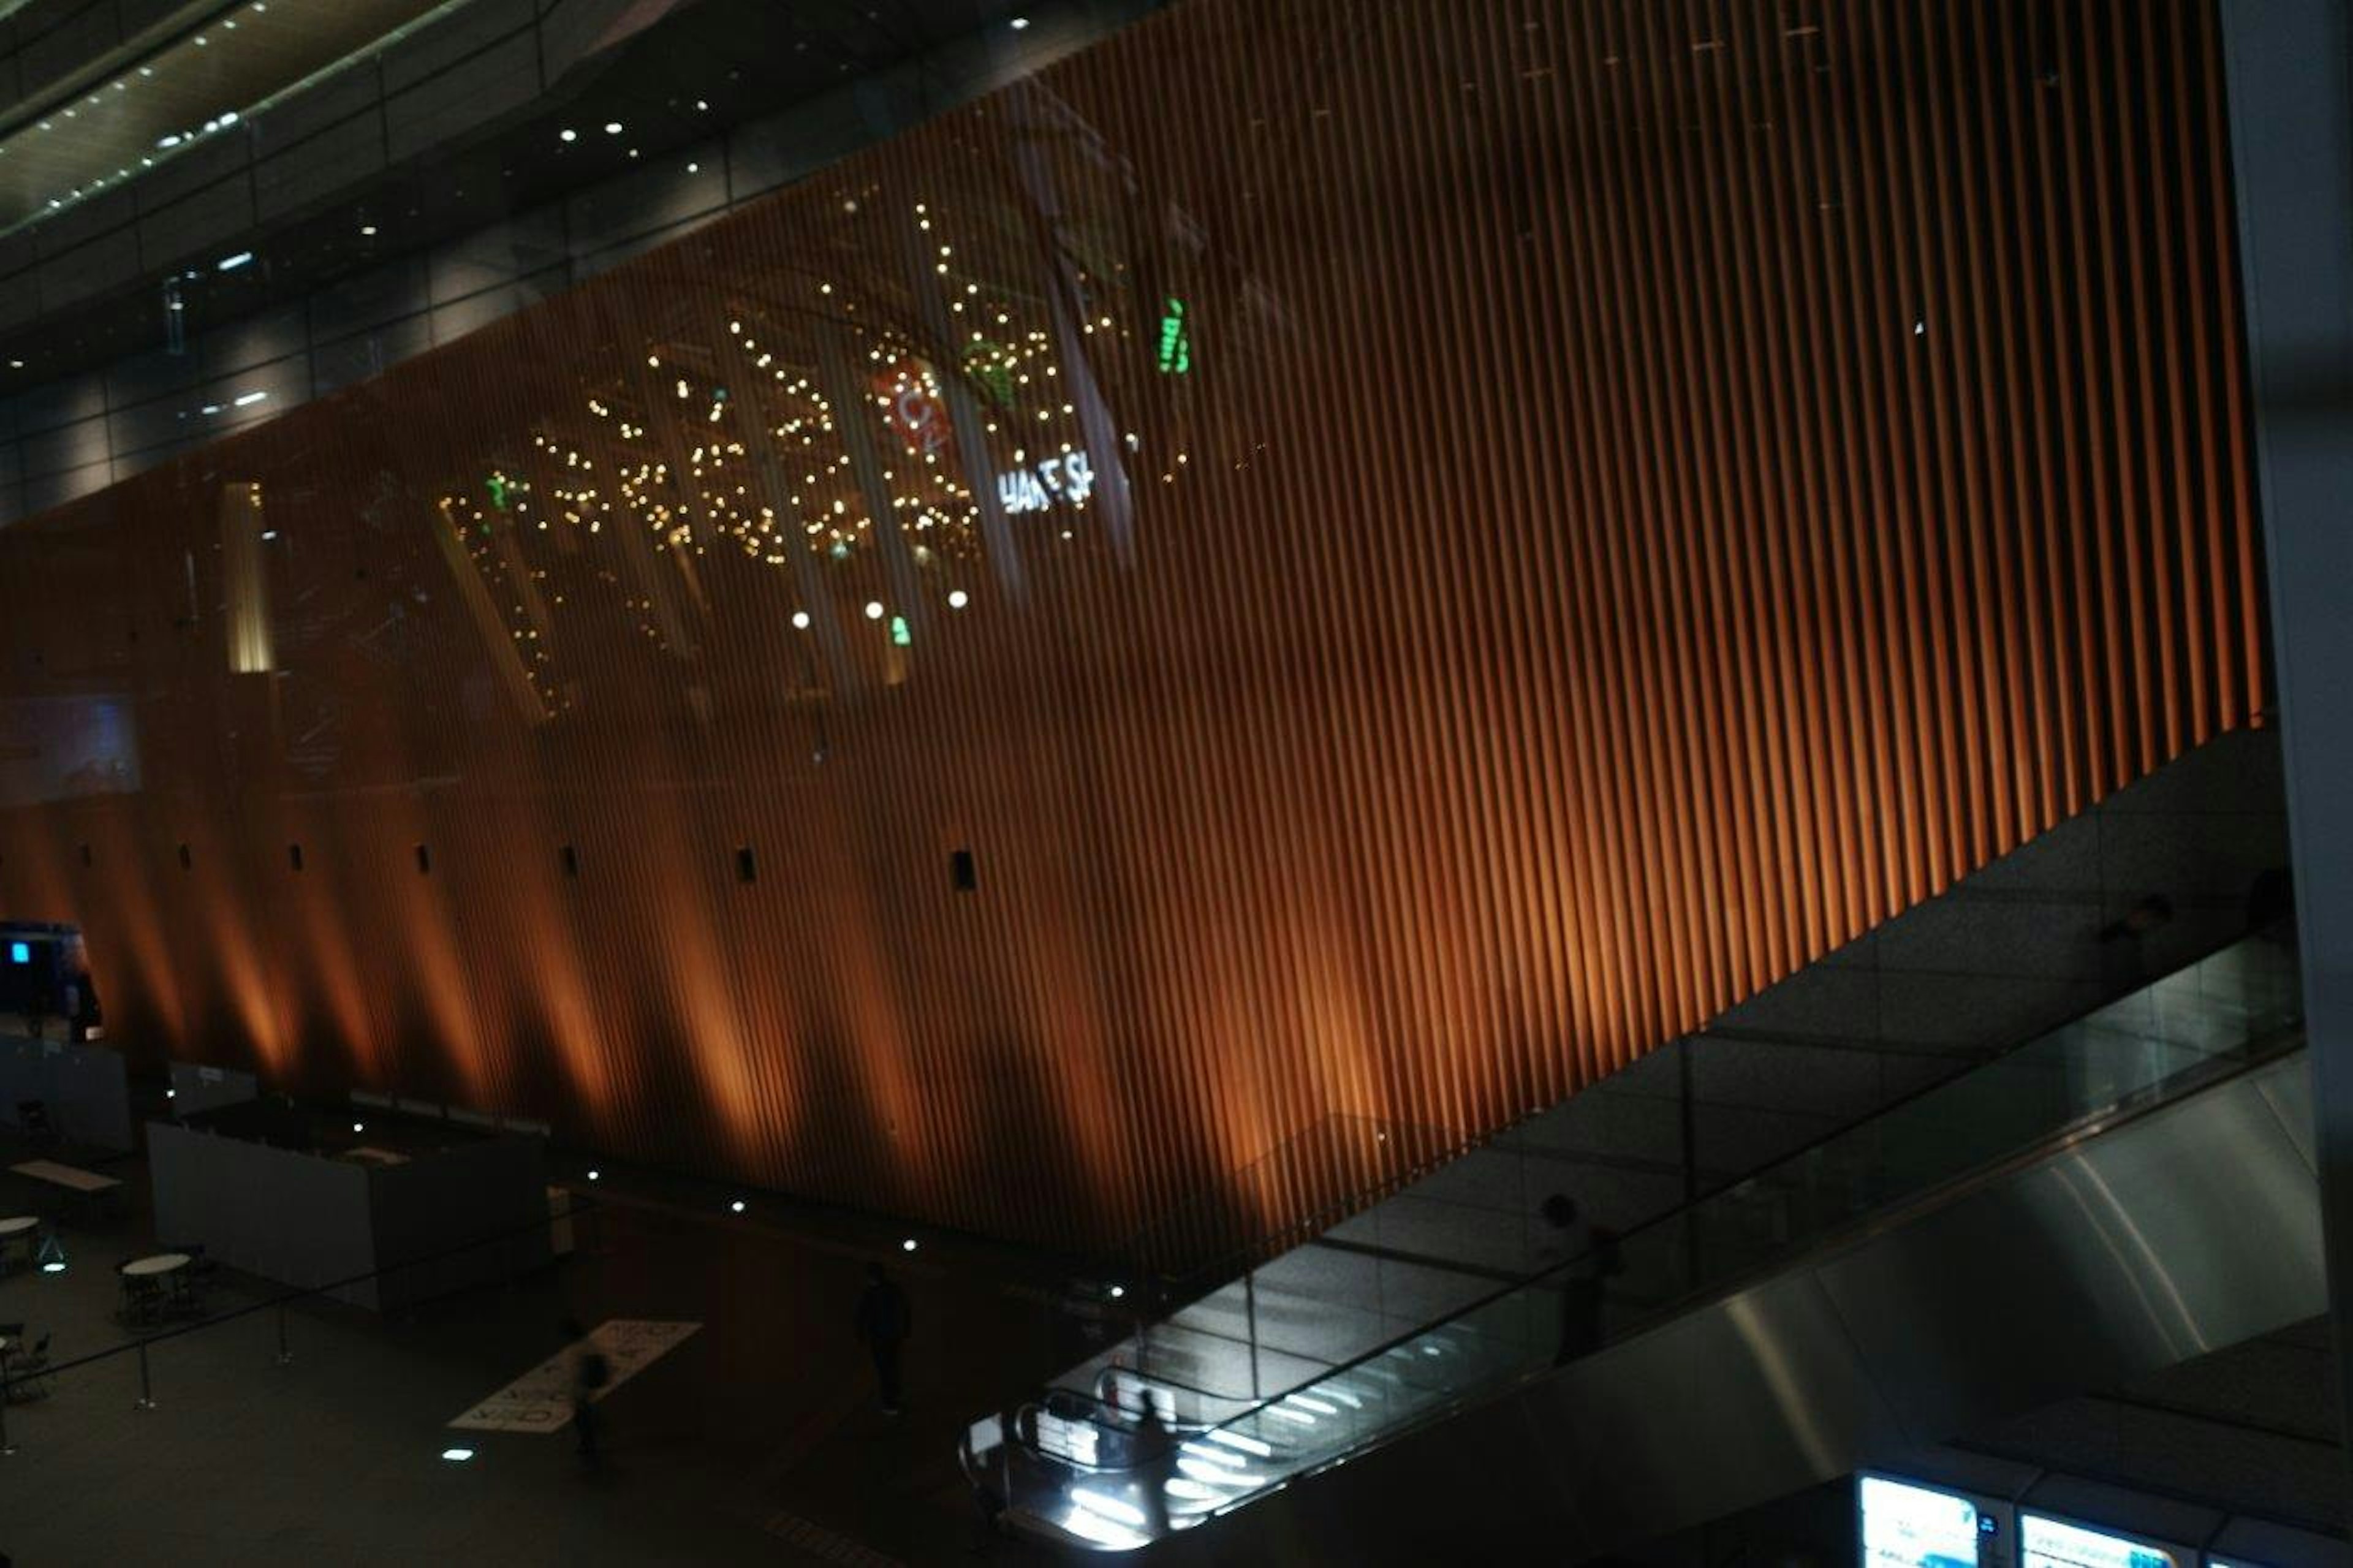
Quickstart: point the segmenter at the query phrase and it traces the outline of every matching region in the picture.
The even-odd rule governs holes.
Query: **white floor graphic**
[[[566,1348],[449,1422],[450,1427],[491,1431],[555,1431],[569,1423],[574,1358],[585,1341]],[[593,1396],[598,1400],[700,1330],[700,1322],[628,1320],[610,1320],[591,1330],[588,1336],[607,1357],[610,1373],[607,1384]]]

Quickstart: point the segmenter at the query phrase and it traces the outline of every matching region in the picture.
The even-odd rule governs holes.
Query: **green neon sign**
[[[486,486],[494,509],[501,512],[508,511],[510,481],[503,474],[494,474],[489,478]]]
[[[1166,300],[1158,342],[1157,364],[1160,373],[1167,374],[1184,374],[1190,371],[1190,347],[1186,304],[1181,299],[1170,295]]]
[[[895,615],[890,619],[889,631],[891,641],[893,646],[903,647],[912,646],[912,634],[910,625],[903,615]]]

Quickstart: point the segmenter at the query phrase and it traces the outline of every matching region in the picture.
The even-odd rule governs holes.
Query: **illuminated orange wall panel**
[[[45,742],[0,761],[0,890],[11,913],[82,921],[121,1038],[324,1089],[359,1084],[535,1115],[605,1149],[1008,1234],[1100,1244],[1334,1112],[1476,1132],[1577,1089],[2259,709],[2263,657],[2214,22],[2189,3],[1192,3],[429,357],[0,535],[7,722]],[[1347,1184],[1337,1163],[1302,1172],[1275,1209]]]

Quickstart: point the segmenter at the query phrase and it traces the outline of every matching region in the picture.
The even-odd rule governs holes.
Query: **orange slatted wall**
[[[2264,660],[2215,20],[2192,0],[1186,0],[1151,22],[389,374],[0,534],[0,639],[12,751],[0,763],[0,893],[10,914],[82,921],[120,1037],[322,1089],[362,1084],[540,1116],[604,1149],[1009,1235],[1099,1244],[1333,1113],[1478,1131],[1569,1093],[2260,709]],[[1310,1162],[1277,1210],[1348,1179]]]

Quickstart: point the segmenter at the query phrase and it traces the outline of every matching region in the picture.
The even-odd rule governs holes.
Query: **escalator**
[[[2292,942],[2278,931],[2250,937],[1717,1192],[1538,1272],[1503,1277],[1446,1256],[1382,1259],[1417,1273],[1442,1310],[1351,1353],[1261,1355],[1255,1342],[1219,1361],[1195,1344],[1155,1354],[1148,1338],[1097,1359],[1026,1405],[975,1424],[961,1443],[965,1470],[1018,1529],[1064,1544],[1201,1561],[1265,1555],[1356,1562],[1460,1559],[1535,1534],[1556,1561],[1622,1548],[1948,1437],[1974,1422],[2207,1352],[2316,1314],[2326,1306],[2298,985]],[[1356,1221],[1290,1254],[1294,1271],[1355,1260],[1379,1229]],[[1564,1307],[1598,1279],[1605,1305],[1597,1345]],[[1447,1507],[1420,1504],[1439,1486]]]

